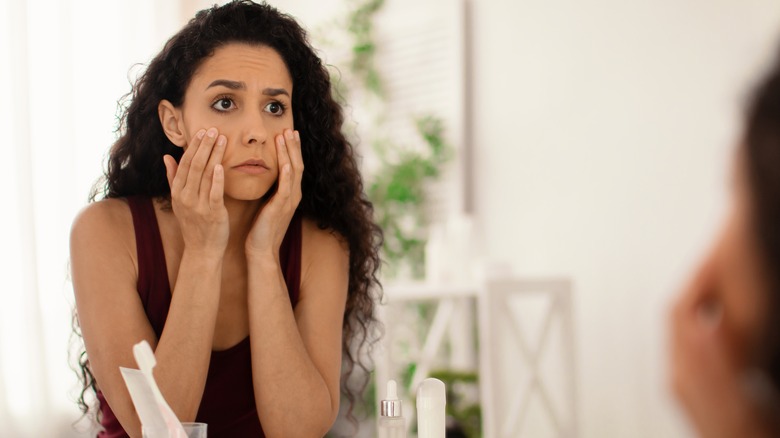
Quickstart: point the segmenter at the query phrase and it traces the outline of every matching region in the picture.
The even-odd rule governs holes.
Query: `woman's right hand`
[[[224,170],[221,164],[227,142],[225,135],[219,135],[216,127],[208,130],[201,130],[192,138],[179,163],[171,155],[164,155],[163,159],[171,192],[171,200],[173,211],[179,223],[186,249],[200,253],[222,255],[227,245],[229,235],[228,214],[224,204],[223,194],[224,190]]]

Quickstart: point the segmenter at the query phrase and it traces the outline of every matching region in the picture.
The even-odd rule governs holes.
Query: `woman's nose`
[[[267,131],[265,126],[265,122],[262,111],[249,111],[242,122],[244,126],[243,125],[242,143],[246,145],[257,145],[266,143],[267,137]]]

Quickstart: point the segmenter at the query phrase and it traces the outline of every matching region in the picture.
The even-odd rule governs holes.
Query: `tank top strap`
[[[171,298],[170,288],[164,251],[158,223],[156,216],[152,199],[145,196],[129,196],[127,200],[132,214],[136,240],[138,267],[138,280],[137,289],[148,318],[157,336],[161,335],[168,312]]]

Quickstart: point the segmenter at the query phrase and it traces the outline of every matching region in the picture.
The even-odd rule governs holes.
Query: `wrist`
[[[221,264],[224,257],[224,249],[202,248],[196,248],[185,246],[182,254],[182,258],[186,257],[208,264]]]
[[[278,246],[274,251],[274,245],[257,245],[248,238],[244,245],[244,249],[247,259],[251,259],[259,261],[274,261],[279,259],[279,250]]]
[[[263,269],[269,269],[276,270],[280,269],[281,265],[278,252],[275,254],[269,251],[250,250],[248,248],[245,253],[249,266],[257,267]]]

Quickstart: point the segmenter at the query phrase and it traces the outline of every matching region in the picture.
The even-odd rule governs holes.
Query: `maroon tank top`
[[[212,351],[206,382],[196,421],[208,423],[208,434],[210,438],[229,437],[264,437],[257,413],[252,380],[250,343],[248,337],[226,350]],[[162,241],[152,201],[149,197],[133,196],[127,199],[133,218],[138,256],[138,276],[137,289],[147,316],[158,338],[161,336],[171,301],[171,293]],[[299,296],[301,256],[301,219],[297,213],[291,221],[280,249],[280,259],[291,302],[294,308]],[[128,437],[101,392],[97,392],[101,413],[101,423],[105,430],[97,435],[106,438],[121,438]]]

